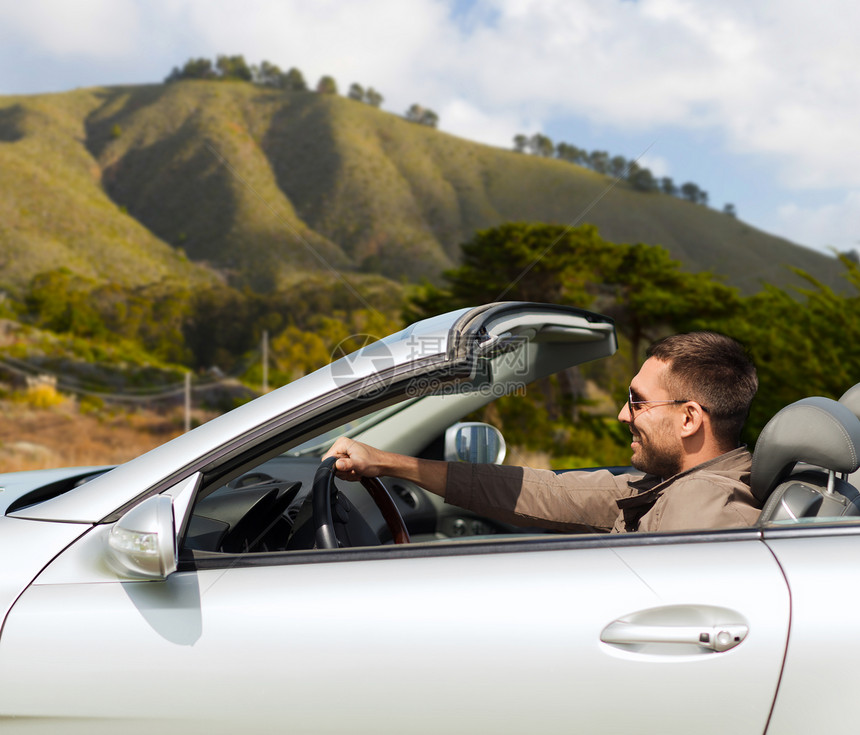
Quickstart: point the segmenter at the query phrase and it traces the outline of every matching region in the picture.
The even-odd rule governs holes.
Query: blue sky
[[[678,183],[691,180],[708,192],[713,208],[734,203],[740,218],[759,228],[822,251],[860,248],[860,159],[854,133],[860,116],[860,5],[849,0],[624,0],[329,0],[246,0],[242,3],[208,0],[0,0],[0,94],[32,94],[103,85],[158,82],[190,57],[243,54],[250,64],[268,60],[286,69],[296,65],[312,84],[323,74],[333,75],[344,93],[353,81],[378,89],[384,96],[383,108],[401,115],[414,101],[437,111],[444,132],[510,149],[514,134],[542,132],[553,140],[642,160],[655,174],[671,176]]]

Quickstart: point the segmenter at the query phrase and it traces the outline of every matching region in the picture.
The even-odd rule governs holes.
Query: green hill
[[[829,284],[840,285],[838,260],[766,234],[722,213],[666,195],[641,192],[573,164],[530,156],[466,141],[343,97],[271,90],[244,83],[190,81],[166,85],[96,88],[51,95],[0,97],[0,286],[17,291],[37,272],[63,266],[93,278],[134,285],[172,278],[201,283],[219,278],[264,291],[290,285],[309,273],[331,270],[376,273],[399,279],[434,278],[458,261],[459,246],[477,230],[512,221],[597,225],[605,240],[663,245],[690,270],[712,270],[749,293],[764,280],[782,286],[795,280],[787,266],[800,267]]]

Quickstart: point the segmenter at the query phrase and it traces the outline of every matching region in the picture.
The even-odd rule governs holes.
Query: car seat
[[[807,522],[838,519],[847,516],[860,516],[860,492],[844,478],[860,467],[860,420],[846,405],[825,397],[809,397],[793,403],[779,411],[764,428],[759,438],[753,455],[751,475],[751,489],[756,498],[764,504],[759,520],[759,525],[779,523]]]
[[[860,383],[847,390],[839,399],[839,402],[846,406],[860,419]],[[846,478],[853,486],[860,488],[860,471],[856,471]]]

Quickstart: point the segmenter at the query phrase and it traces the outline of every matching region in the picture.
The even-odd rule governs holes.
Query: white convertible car
[[[564,368],[613,354],[617,343],[612,320],[583,311],[545,304],[504,303],[463,310],[417,323],[118,467],[17,473],[0,476],[0,732],[11,733],[495,733],[679,733],[748,735],[858,731],[849,692],[860,676],[860,651],[844,618],[860,608],[860,508],[849,475],[857,469],[860,421],[846,403],[812,397],[786,408],[766,427],[755,451],[752,484],[765,509],[758,527],[669,534],[558,534],[511,527],[449,505],[407,482],[341,484],[319,460],[334,436],[345,433],[385,449],[431,457],[496,462],[504,453],[503,437],[490,427],[458,421],[497,396]]]

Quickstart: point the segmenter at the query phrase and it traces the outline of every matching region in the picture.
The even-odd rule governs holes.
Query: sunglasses
[[[688,399],[666,400],[633,400],[632,389],[628,387],[628,398],[627,405],[631,416],[635,415],[636,407],[649,404],[653,406],[660,405],[670,405],[683,404],[689,402],[699,402]],[[707,413],[709,413],[709,409],[701,404],[697,404]]]

